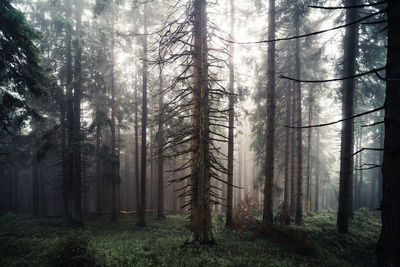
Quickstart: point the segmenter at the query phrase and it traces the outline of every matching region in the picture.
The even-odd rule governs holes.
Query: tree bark
[[[72,188],[73,166],[72,144],[73,120],[73,87],[72,83],[73,79],[72,60],[72,27],[68,22],[66,25],[66,35],[65,39],[66,53],[65,69],[66,89],[66,107],[67,115],[66,113],[67,123],[67,138],[66,161],[66,180],[65,182],[66,188],[64,188],[67,194],[67,217],[69,222],[72,222]],[[72,19],[72,15],[71,6],[70,0],[65,0],[66,16],[66,20]]]
[[[71,206],[71,219],[74,224],[83,224],[82,209],[82,188],[81,165],[81,142],[80,121],[81,107],[80,109],[81,101],[81,86],[82,82],[81,71],[81,65],[82,51],[80,39],[81,23],[81,12],[80,1],[76,1],[75,17],[76,21],[76,32],[77,34],[75,42],[75,56],[74,73],[75,79],[74,84],[73,107],[73,117],[72,148],[72,158],[73,166]]]
[[[321,159],[320,150],[320,130],[318,127],[317,132],[316,151],[316,157],[317,155],[315,170],[315,188],[314,211],[317,212],[319,208],[319,193],[320,187],[319,189],[320,177],[320,157]],[[317,119],[317,124],[318,122],[318,117]]]
[[[355,159],[354,178],[354,183],[353,181],[354,187],[354,196],[353,200],[354,204],[354,210],[356,210],[359,208],[358,205],[359,200],[358,199],[359,195],[358,194],[358,190],[359,182],[358,184],[359,178],[359,172],[361,172],[360,170],[356,170],[359,168],[359,154],[356,155]],[[355,150],[358,151],[360,146],[359,145],[359,137],[361,129],[360,128],[362,127],[359,127],[356,132],[355,137]]]
[[[134,156],[134,171],[135,175],[136,201],[136,211],[138,212],[140,208],[140,188],[139,169],[139,158],[138,153],[139,149],[138,134],[138,127],[139,129],[138,122],[138,104],[139,106],[138,99],[138,91],[137,76],[135,76],[135,106],[134,111],[135,115],[134,124],[134,141],[135,145]]]
[[[234,48],[233,43],[229,43],[229,56],[230,54],[229,63],[229,112],[228,147],[228,161],[227,188],[227,197],[226,220],[226,228],[233,228],[232,220],[233,204],[233,171],[234,149],[234,93],[234,64],[233,60],[234,52]],[[234,23],[235,19],[234,17],[235,11],[234,0],[230,0],[230,8],[231,6],[230,15],[230,31],[231,39],[234,40]]]
[[[310,215],[311,211],[311,171],[312,173],[311,166],[311,162],[312,142],[311,144],[312,138],[312,133],[311,128],[308,128],[308,135],[307,166],[307,177],[306,196],[307,194],[306,201],[306,211],[307,215]],[[311,86],[310,85],[308,99],[309,108],[308,117],[309,125],[312,125],[313,99],[313,87]]]
[[[346,234],[348,233],[348,221],[352,216],[353,209],[352,204],[352,185],[354,164],[352,155],[354,151],[354,120],[347,120],[343,122],[341,137],[340,183],[339,190],[339,205],[337,219],[338,232]],[[358,44],[358,25],[354,24],[346,28],[344,39],[344,76],[354,76],[355,73],[357,48]],[[343,80],[342,105],[342,118],[348,118],[354,115],[354,93],[355,81],[353,77],[352,79]],[[346,22],[350,23],[356,20],[358,11],[355,7],[351,9],[346,9]],[[343,5],[348,6],[356,5],[359,0],[345,0]]]
[[[358,201],[357,206],[358,208],[362,207],[362,196],[363,178],[363,171],[360,171],[359,174],[359,182],[357,188],[357,193],[355,194],[359,195],[357,197]],[[361,129],[360,131],[360,136],[359,143],[359,147],[362,147],[362,138],[363,134]],[[360,153],[359,156],[359,165],[360,167],[363,163],[363,161],[362,157],[363,153]]]
[[[142,137],[141,148],[141,172],[140,195],[140,208],[138,214],[138,226],[145,226],[145,220],[146,198],[146,167],[147,161],[146,140],[147,136],[146,132],[147,128],[147,76],[148,72],[147,51],[147,5],[148,4],[144,3],[143,25],[144,29],[143,44],[143,69],[142,100]]]
[[[157,218],[165,218],[164,209],[164,169],[163,146],[164,140],[163,123],[163,119],[164,107],[162,91],[163,91],[163,68],[160,64],[160,71],[159,76],[160,80],[159,89],[159,101],[158,106],[159,104],[158,131],[158,139],[157,137],[158,143],[158,178],[157,209]]]
[[[296,207],[296,202],[295,181],[296,181],[295,174],[295,142],[295,130],[291,128],[290,135],[290,161],[291,165],[290,176],[290,210],[292,215],[295,211]],[[291,89],[291,107],[292,105],[291,112],[291,125],[295,125],[295,113],[296,107],[295,109],[296,104],[295,97],[295,88],[294,83]]]
[[[378,168],[378,205],[382,200],[382,178],[382,169]],[[379,148],[382,148],[384,145],[384,129],[385,128],[381,127],[379,133]],[[379,152],[379,158],[378,165],[382,166],[383,164],[383,152]]]
[[[282,222],[286,225],[290,223],[289,201],[289,150],[290,134],[290,130],[287,126],[285,129],[285,163],[284,184],[284,196],[283,209]],[[290,124],[291,103],[290,86],[288,89],[289,93],[286,94],[286,108],[285,120],[286,126]]]
[[[373,171],[373,175],[371,177],[371,183],[370,194],[370,198],[369,209],[372,211],[376,209],[377,208],[376,203],[376,194],[377,196],[376,187],[377,180],[380,171],[379,168],[375,168]],[[376,153],[375,158],[375,164],[379,164],[379,153]]]
[[[300,225],[303,223],[302,214],[302,189],[303,171],[303,167],[302,142],[302,129],[295,129],[295,139],[297,151],[297,171],[296,176],[297,180],[296,207],[296,212],[295,221],[296,225]],[[296,126],[300,127],[302,123],[302,111],[301,102],[302,98],[301,93],[301,83],[296,83],[295,91],[296,121]],[[295,51],[295,71],[296,79],[301,79],[301,71],[300,67],[301,63],[300,58],[300,40],[296,38]],[[296,15],[295,20],[295,35],[299,35],[300,22],[299,21],[299,15]]]
[[[100,213],[102,208],[101,204],[102,202],[102,189],[101,191],[102,186],[102,182],[101,163],[101,154],[100,156],[101,150],[100,151],[101,141],[101,129],[99,115],[99,107],[97,107],[96,112],[97,119],[96,126],[96,197],[97,209],[97,213]]]
[[[33,153],[32,160],[32,190],[33,214],[34,216],[38,216],[39,214],[39,188],[38,169],[38,161],[36,153]]]
[[[111,220],[112,222],[117,220],[117,213],[118,215],[117,206],[117,191],[118,173],[117,169],[118,165],[118,158],[116,154],[116,148],[115,123],[116,125],[115,118],[116,107],[115,98],[115,88],[114,65],[114,16],[115,15],[111,14],[111,69],[110,73],[111,87],[111,177]]]
[[[206,0],[194,0],[193,21],[194,46],[193,47],[193,78],[192,93],[193,97],[192,126],[194,133],[191,145],[192,147],[192,159],[193,165],[190,179],[191,195],[191,206],[190,229],[191,235],[187,241],[197,241],[201,243],[213,243],[214,241],[212,234],[210,198],[210,154],[209,147],[210,143],[209,134],[209,119],[210,105],[208,82],[208,65],[207,60],[208,56],[207,39],[207,25]]]
[[[380,238],[378,242],[378,266],[400,266],[400,189],[400,140],[399,136],[400,128],[400,61],[400,20],[398,19],[400,15],[400,2],[395,0],[389,0],[387,9],[388,19],[388,27],[387,32],[388,36],[386,74],[385,125],[385,131],[384,150],[382,174],[383,182],[383,187],[381,207],[382,228]]]
[[[267,70],[267,102],[266,109],[267,107],[266,134],[266,154],[265,173],[264,196],[263,219],[262,223],[264,227],[273,222],[273,191],[274,169],[274,149],[275,127],[275,42],[270,42],[268,45]],[[272,40],[275,39],[275,0],[269,0],[269,6],[268,17],[269,21],[268,26],[268,39]]]

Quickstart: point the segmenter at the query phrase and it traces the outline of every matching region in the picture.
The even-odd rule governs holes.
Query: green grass
[[[314,252],[306,256],[295,253],[292,248],[279,245],[267,239],[260,238],[253,241],[249,240],[250,233],[244,233],[224,229],[223,214],[214,215],[214,235],[217,245],[211,247],[195,245],[183,246],[187,233],[187,218],[182,215],[168,215],[166,220],[158,220],[152,216],[148,216],[148,225],[143,228],[136,228],[136,215],[122,215],[117,223],[110,223],[108,216],[87,218],[84,228],[75,228],[68,226],[62,218],[35,218],[19,215],[7,214],[0,217],[0,266],[373,266],[376,260],[375,249],[380,229],[380,222],[378,214],[362,210],[355,213],[348,235],[338,235],[336,229],[336,213],[322,212],[304,217],[304,226],[299,227],[311,236],[314,246]]]

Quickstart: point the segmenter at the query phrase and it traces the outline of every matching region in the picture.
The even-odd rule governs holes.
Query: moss
[[[350,227],[349,235],[343,236],[336,233],[336,213],[326,212],[314,213],[304,218],[304,226],[299,227],[310,236],[314,242],[315,250],[311,255],[303,256],[293,251],[291,247],[284,246],[267,239],[250,240],[251,233],[227,230],[224,226],[224,216],[218,213],[213,220],[213,232],[217,245],[213,246],[183,245],[187,235],[187,217],[179,214],[167,216],[167,220],[158,220],[152,216],[148,216],[148,227],[136,228],[135,224],[137,220],[135,215],[122,215],[117,223],[109,223],[109,216],[93,217],[87,219],[85,226],[77,229],[68,226],[63,218],[53,219],[41,219],[9,214],[0,217],[0,266],[137,266],[372,266],[375,261],[375,246],[379,235],[380,227],[379,214],[363,210],[356,212]]]

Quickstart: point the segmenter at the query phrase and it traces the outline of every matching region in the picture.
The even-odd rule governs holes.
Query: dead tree
[[[170,121],[172,130],[165,134],[165,140],[162,151],[169,151],[167,157],[175,157],[186,155],[187,160],[173,171],[178,175],[168,183],[185,184],[177,190],[180,198],[190,197],[190,201],[184,204],[181,208],[190,207],[190,234],[186,242],[197,242],[209,244],[214,242],[211,221],[211,204],[224,204],[223,199],[215,192],[222,189],[213,185],[212,180],[227,182],[221,179],[218,173],[229,174],[221,162],[221,158],[227,158],[220,151],[219,144],[228,140],[218,129],[230,127],[223,124],[228,120],[227,109],[219,109],[220,99],[228,95],[217,76],[217,70],[227,63],[226,58],[228,54],[226,47],[220,48],[209,47],[211,40],[220,29],[208,21],[206,12],[207,2],[203,0],[193,0],[184,6],[184,10],[180,13],[176,10],[172,13],[178,16],[171,18],[160,31],[159,45],[162,56],[157,59],[158,64],[168,64],[176,73],[172,83],[162,91],[168,100],[160,111],[163,116],[163,121]],[[185,173],[190,169],[190,174]]]

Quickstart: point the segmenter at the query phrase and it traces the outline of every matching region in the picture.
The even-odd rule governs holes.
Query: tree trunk
[[[314,211],[317,212],[319,208],[319,193],[320,187],[319,189],[320,177],[320,157],[321,159],[320,150],[320,129],[318,128],[316,129],[317,133],[316,150],[316,154],[317,160],[316,158],[315,175],[315,188]],[[317,119],[317,120],[319,124],[318,116]]]
[[[101,153],[100,149],[101,141],[101,128],[99,118],[97,118],[96,129],[96,197],[97,209],[97,213],[100,213],[102,208],[101,203],[102,197],[103,197],[101,193],[102,183],[101,162],[101,157],[100,153]],[[96,116],[99,116],[99,106],[96,110]]]
[[[287,126],[285,129],[285,157],[284,190],[284,196],[283,209],[282,222],[286,225],[290,223],[289,206],[289,150],[290,134],[290,130]],[[290,125],[290,114],[291,110],[290,105],[291,107],[291,97],[290,93],[287,93],[285,99],[286,97],[285,123],[286,125]],[[288,87],[288,91],[290,92],[290,87]]]
[[[71,24],[67,23],[66,26],[66,35],[65,39],[66,53],[65,69],[66,89],[67,130],[67,138],[66,161],[66,180],[65,184],[66,186],[65,190],[67,193],[67,217],[69,222],[72,222],[72,188],[73,166],[72,144],[73,120],[73,87],[72,83],[73,79],[72,62],[72,28]],[[70,0],[65,0],[66,14],[66,19],[68,20],[72,19],[71,10],[71,5]]]
[[[302,190],[303,170],[303,166],[302,157],[303,159],[302,150],[302,130],[298,128],[295,132],[295,139],[297,151],[297,174],[296,176],[297,180],[296,207],[296,212],[295,221],[296,225],[300,225],[303,223],[302,214]],[[295,95],[296,117],[296,126],[300,127],[302,123],[302,111],[301,102],[302,98],[301,93],[301,84],[296,82]],[[295,47],[295,71],[296,79],[301,79],[300,58],[300,41],[297,37]],[[299,35],[299,29],[300,25],[299,19],[299,15],[296,15],[295,20],[295,36]]]
[[[375,168],[371,177],[371,183],[370,194],[370,198],[369,209],[372,211],[376,209],[377,208],[376,203],[376,194],[377,196],[376,187],[377,179],[379,175],[380,170],[379,168]],[[379,153],[375,153],[375,164],[379,164]]]
[[[209,115],[210,109],[209,104],[208,71],[207,54],[208,56],[207,39],[207,27],[206,0],[194,0],[193,21],[194,46],[193,57],[193,93],[192,128],[195,132],[192,138],[192,159],[193,165],[190,179],[191,193],[191,210],[190,225],[191,237],[186,241],[197,241],[201,243],[213,243],[214,241],[212,234],[210,198],[210,154],[209,147],[210,143],[209,134]]]
[[[263,225],[264,227],[273,222],[273,191],[274,169],[274,149],[275,127],[275,42],[269,42],[268,45],[267,70],[267,104],[266,106],[267,110],[266,133],[266,158],[265,173],[264,196],[263,219]],[[269,0],[268,19],[269,19],[268,28],[268,39],[271,40],[275,39],[275,0]]]
[[[226,220],[226,228],[233,228],[232,220],[233,204],[233,170],[234,148],[234,92],[234,62],[233,64],[234,48],[233,43],[229,43],[229,56],[230,54],[229,63],[229,115],[228,144],[228,161],[227,188],[227,197]],[[230,8],[231,6],[230,15],[230,31],[231,39],[234,40],[234,23],[235,19],[234,17],[235,11],[234,0],[230,0]]]
[[[139,129],[138,122],[138,92],[137,75],[135,78],[135,107],[134,111],[135,115],[134,138],[135,145],[134,158],[134,168],[135,178],[136,198],[136,211],[138,212],[140,208],[140,190],[139,169],[139,159],[138,152],[139,148],[138,135],[138,127]]]
[[[339,205],[337,219],[337,225],[339,233],[348,233],[348,221],[352,216],[353,211],[352,202],[352,186],[353,170],[354,164],[352,155],[354,151],[354,120],[347,120],[343,122],[341,137],[340,183],[339,190]],[[358,25],[354,24],[346,28],[344,39],[344,76],[354,76],[355,73],[358,36]],[[355,79],[348,79],[343,81],[342,104],[342,117],[347,118],[353,116],[354,112],[354,95]],[[350,23],[356,20],[358,9],[354,8],[346,9],[346,23]],[[353,6],[357,4],[358,0],[344,0],[344,6]]]
[[[400,1],[393,0],[389,0],[387,9],[388,15],[388,27],[387,32],[388,36],[387,51],[386,78],[385,120],[385,131],[384,150],[382,174],[383,182],[383,192],[381,204],[382,228],[380,238],[378,244],[378,266],[400,266],[400,178],[400,140],[399,136],[400,128],[400,66],[399,62],[400,54],[400,20],[398,19],[400,15]]]
[[[295,157],[295,132],[297,132],[293,129],[291,129],[290,134],[290,161],[291,165],[290,176],[290,210],[292,215],[295,211],[296,207],[296,202],[295,181]],[[291,89],[291,107],[292,105],[291,114],[291,125],[295,125],[295,113],[296,107],[295,109],[296,104],[295,97],[296,91],[295,93],[295,88],[294,83]]]
[[[115,15],[111,14],[111,69],[110,73],[111,85],[111,220],[112,222],[117,220],[117,190],[118,174],[117,170],[118,164],[118,159],[116,153],[116,147],[115,124],[115,114],[116,110],[115,95],[115,88],[114,65],[114,16]]]
[[[382,200],[382,169],[380,168],[378,168],[378,202],[379,204]],[[383,126],[382,126],[379,132],[379,148],[382,148],[384,145],[384,130]],[[381,152],[379,152],[379,158],[378,165],[382,166],[383,162],[383,153]]]
[[[158,176],[158,186],[157,201],[158,199],[157,206],[157,218],[165,218],[164,211],[164,167],[163,148],[164,138],[163,125],[163,121],[164,107],[162,91],[163,91],[163,68],[160,64],[160,71],[159,75],[160,79],[159,92],[159,105],[158,138]]]
[[[306,211],[307,215],[310,215],[311,211],[311,171],[312,173],[311,166],[311,162],[312,142],[311,144],[312,137],[312,133],[311,128],[308,128],[308,148],[307,153],[308,151],[307,158],[307,177],[306,196],[307,194],[306,201]],[[309,125],[312,125],[313,99],[313,88],[311,85],[309,89],[308,102],[309,108],[308,117]]]
[[[359,195],[357,197],[358,201],[357,206],[358,208],[362,207],[363,203],[362,202],[362,196],[363,178],[363,171],[360,171],[359,174],[359,182],[357,188],[357,193],[355,194]],[[359,153],[359,166],[362,166],[363,162],[362,157],[363,153]],[[360,130],[360,136],[359,143],[359,147],[362,147],[362,130]]]
[[[64,212],[68,215],[68,163],[67,158],[68,160],[67,153],[67,130],[65,107],[66,105],[63,90],[61,87],[59,94],[60,107],[61,131],[61,155],[62,167],[61,165],[62,171],[61,169],[62,175],[62,195]]]
[[[81,21],[81,14],[80,1],[76,0],[76,12],[75,16],[76,20],[76,27],[77,39],[74,43],[76,52],[75,57],[74,73],[75,79],[74,84],[73,107],[73,117],[72,148],[73,173],[72,180],[71,219],[74,224],[83,224],[82,211],[82,188],[81,165],[81,143],[80,121],[81,107],[80,109],[81,101],[81,86],[82,82],[81,71],[81,66],[82,50],[80,41]]]
[[[143,44],[143,73],[142,96],[142,131],[141,154],[141,167],[140,202],[140,208],[138,214],[138,226],[145,226],[145,221],[146,199],[146,167],[147,161],[146,140],[147,136],[146,132],[147,128],[147,74],[148,70],[147,53],[147,5],[145,2],[144,4],[143,25],[144,29]]]
[[[356,210],[359,208],[358,205],[359,200],[358,199],[359,195],[358,194],[358,187],[359,185],[358,180],[360,170],[356,170],[359,168],[360,168],[359,161],[359,155],[358,153],[355,157],[354,179],[354,183],[353,181],[354,187],[354,196],[353,200],[354,204],[354,210]],[[359,149],[359,138],[360,126],[356,132],[355,139],[355,151],[358,151]]]
[[[38,216],[39,214],[39,188],[38,169],[38,161],[36,153],[33,153],[32,160],[32,190],[33,214],[34,216]]]

